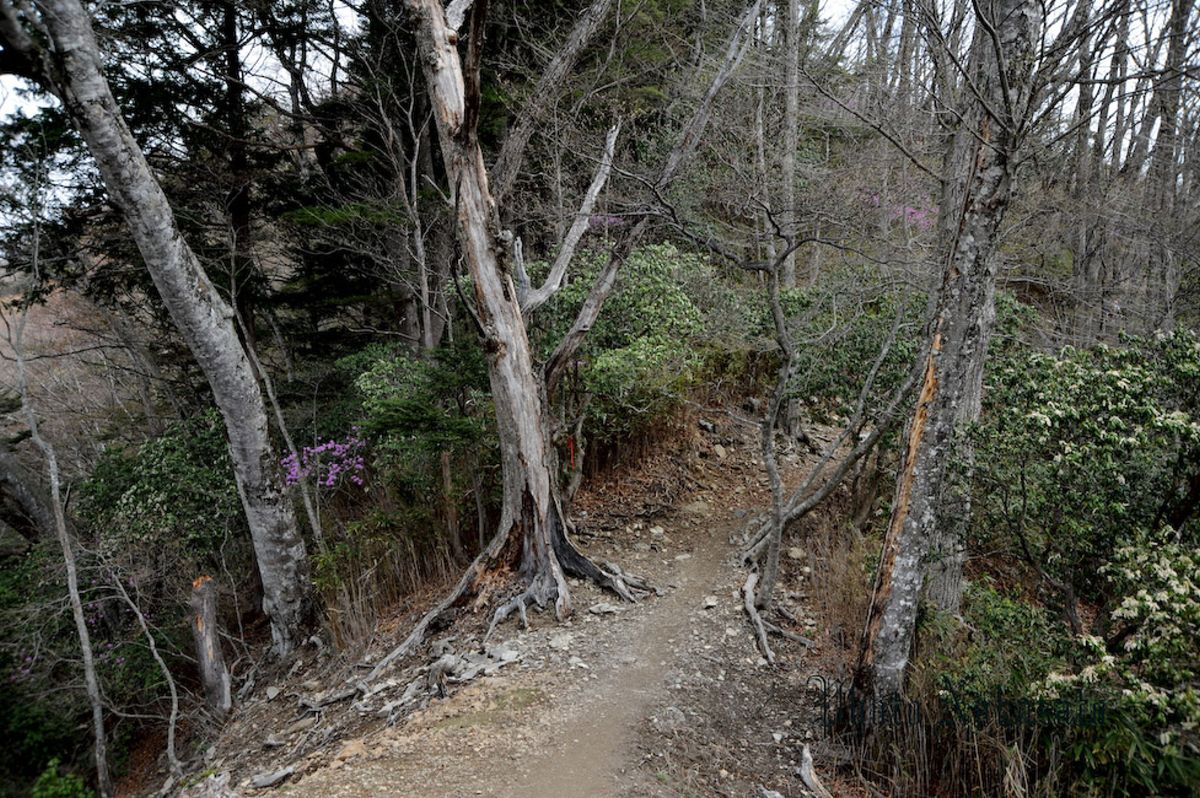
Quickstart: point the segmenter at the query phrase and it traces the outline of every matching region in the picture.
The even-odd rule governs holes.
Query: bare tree
[[[569,520],[563,510],[549,401],[566,367],[591,328],[615,284],[617,272],[648,225],[653,206],[646,206],[620,239],[571,326],[542,369],[535,362],[529,344],[520,293],[513,277],[522,271],[510,262],[511,233],[501,232],[482,153],[475,133],[480,97],[479,71],[486,1],[472,5],[465,62],[458,52],[458,34],[438,0],[408,0],[407,5],[415,21],[421,62],[434,111],[442,154],[453,185],[460,244],[473,282],[474,318],[486,352],[503,467],[503,497],[498,531],[446,598],[427,613],[404,641],[375,666],[372,677],[422,642],[431,621],[466,594],[477,590],[480,578],[506,561],[519,559],[526,589],[494,612],[492,627],[514,612],[525,618],[528,607],[553,606],[561,619],[571,612],[567,573],[593,581],[633,601],[647,586],[613,564],[598,565],[577,548],[569,536]],[[657,194],[667,189],[682,164],[698,145],[715,97],[741,60],[760,5],[756,0],[738,22],[723,59],[700,104],[686,124],[652,186]],[[547,298],[555,290],[552,283],[529,295]],[[608,155],[601,157],[598,176],[610,169]]]
[[[80,591],[74,543],[67,519],[62,494],[61,477],[56,449],[40,432],[37,414],[29,398],[28,382],[22,337],[24,333],[28,310],[27,305],[13,327],[6,314],[3,319],[17,367],[17,387],[23,413],[31,440],[44,459],[49,485],[49,503],[53,518],[53,532],[59,543],[66,572],[68,597],[80,647],[85,687],[91,711],[98,792],[101,798],[111,798],[114,794],[108,760],[103,698],[97,676],[91,640]],[[35,236],[33,264],[37,264],[37,241]]]
[[[944,198],[959,194],[962,200],[941,208],[945,243],[942,280],[930,326],[916,408],[906,429],[891,515],[881,555],[855,677],[855,689],[868,696],[887,697],[900,691],[910,650],[925,571],[925,558],[937,529],[938,509],[963,408],[976,401],[990,334],[996,271],[995,252],[999,228],[1011,199],[1014,161],[1028,125],[1036,52],[1044,24],[1042,5],[1028,0],[997,0],[976,4],[975,29],[966,78],[971,87],[950,162],[964,170],[946,177],[961,180],[961,191],[944,191]]]

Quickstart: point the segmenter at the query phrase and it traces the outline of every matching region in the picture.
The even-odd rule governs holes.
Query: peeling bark
[[[649,587],[612,563],[597,564],[580,551],[569,536],[570,522],[563,511],[548,402],[563,368],[595,320],[615,282],[617,270],[648,223],[648,210],[625,236],[585,300],[584,307],[544,370],[535,366],[526,331],[514,269],[501,242],[499,222],[475,128],[479,92],[478,71],[486,2],[478,0],[472,8],[466,60],[459,56],[457,33],[448,25],[442,5],[436,0],[405,0],[416,27],[420,60],[431,102],[443,160],[455,191],[458,238],[473,283],[475,312],[486,356],[501,452],[503,488],[500,523],[489,544],[470,565],[449,595],[425,614],[405,640],[377,663],[367,679],[375,678],[394,661],[416,649],[436,619],[471,594],[476,608],[487,602],[487,576],[517,569],[526,587],[495,610],[489,631],[514,613],[526,622],[528,607],[553,607],[560,620],[572,612],[566,574],[590,580],[632,602]],[[731,40],[727,56],[700,105],[666,159],[656,188],[666,188],[686,156],[693,152],[706,123],[713,98],[731,74],[746,48],[743,36],[758,13],[760,0],[756,1],[741,21]],[[615,143],[615,133],[610,135],[609,148]]]
[[[956,136],[951,164],[969,164],[960,205],[943,205],[943,230],[954,230],[946,250],[943,277],[930,324],[919,397],[907,429],[893,505],[862,640],[854,687],[859,694],[882,700],[902,690],[931,541],[938,532],[938,513],[957,427],[986,357],[994,296],[997,234],[1012,195],[1012,162],[1021,141],[1032,83],[1035,49],[1044,23],[1041,7],[1030,0],[1001,0],[976,7],[976,29],[971,51],[970,76],[975,88]]]

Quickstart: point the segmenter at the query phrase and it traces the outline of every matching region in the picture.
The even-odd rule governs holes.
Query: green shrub
[[[694,385],[701,361],[695,345],[705,332],[704,314],[684,288],[715,277],[706,260],[662,243],[637,249],[621,267],[615,289],[579,352],[580,368],[570,379],[572,389],[592,395],[588,410],[588,430],[593,437],[609,440],[627,436],[676,410],[689,388]],[[535,340],[544,358],[569,327],[608,256],[602,252],[577,253],[572,280],[537,314]],[[547,264],[533,264],[535,280],[545,272]]]
[[[32,789],[31,798],[91,798],[95,793],[88,789],[81,778],[73,773],[60,773],[60,761],[56,758],[52,758],[34,784]]]
[[[968,622],[978,630],[1007,617],[997,638],[985,635],[959,658],[942,662],[941,677],[978,691],[998,684],[1042,704],[1076,701],[1082,693],[1102,707],[1094,722],[1058,728],[1038,719],[1043,756],[1051,745],[1064,769],[1057,775],[1068,795],[1191,795],[1200,777],[1200,579],[1200,548],[1186,493],[1200,452],[1200,345],[1193,334],[1183,332],[1151,339],[1125,338],[1120,345],[1047,354],[1017,347],[1003,348],[989,373],[984,416],[972,434],[975,445],[972,547],[1008,556],[1027,565],[1029,574],[1049,590],[1047,603],[1075,602],[1058,586],[1066,584],[1097,618],[1079,637],[1066,639],[1064,623],[1052,624],[1043,610],[989,601],[986,615],[978,615],[978,592],[968,593]]]
[[[1000,549],[1022,559],[1031,556],[1053,577],[1074,586],[1078,593],[1100,589],[1100,569],[1116,549],[1129,543],[1142,530],[1154,529],[1181,497],[1200,451],[1200,414],[1196,399],[1200,361],[1200,347],[1189,333],[1151,340],[1128,339],[1122,348],[1101,346],[1085,351],[1069,349],[1055,355],[1019,349],[997,363],[988,375],[985,414],[974,434],[976,452],[974,518],[977,549]]]
[[[967,586],[963,598],[962,613],[968,637],[954,645],[946,644],[962,633],[956,623],[937,631],[928,628],[937,621],[927,616],[923,621],[922,637],[928,644],[934,641],[934,652],[926,663],[936,675],[937,688],[961,700],[988,702],[998,697],[1015,700],[1027,698],[1031,687],[1064,663],[1071,649],[1069,638],[1062,625],[1042,608],[1031,605],[1017,597],[1003,593],[988,585],[974,582]]]
[[[1115,598],[1108,641],[1091,634],[1080,639],[1079,667],[1049,674],[1040,686],[1043,693],[1052,695],[1081,686],[1107,694],[1109,721],[1101,728],[1074,738],[1068,752],[1083,770],[1085,780],[1120,795],[1189,795],[1200,781],[1200,547],[1180,542],[1176,532],[1142,535],[1116,551],[1104,570]]]
[[[133,449],[110,449],[104,454],[90,478],[81,486],[80,515],[89,527],[99,532],[104,551],[118,555],[143,547],[158,551],[164,549],[189,557],[202,557],[217,550],[232,528],[242,529],[243,515],[234,479],[222,421],[215,410],[174,424],[166,433]]]
[[[439,350],[427,359],[416,358],[409,350],[398,347],[373,346],[356,356],[339,361],[339,369],[357,370],[353,383],[361,404],[362,417],[359,424],[363,432],[371,437],[378,451],[394,456],[434,452],[449,448],[477,445],[486,435],[490,415],[472,410],[486,401],[487,373],[479,347],[472,342],[454,344]]]

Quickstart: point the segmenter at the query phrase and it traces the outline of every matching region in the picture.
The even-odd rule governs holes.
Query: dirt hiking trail
[[[737,593],[746,575],[735,560],[743,534],[764,511],[770,496],[755,456],[755,430],[729,423],[706,435],[696,434],[686,457],[676,454],[609,477],[580,496],[575,508],[582,543],[591,554],[647,577],[660,593],[629,606],[587,584],[572,582],[573,617],[560,625],[550,613],[531,613],[529,630],[506,624],[490,640],[516,652],[513,663],[463,685],[396,722],[335,723],[332,716],[276,715],[275,725],[309,723],[299,735],[271,735],[272,750],[263,749],[261,723],[256,736],[225,735],[236,780],[244,795],[277,795],[292,798],[358,798],[490,796],[504,798],[560,798],[606,796],[762,796],[761,787],[789,796],[807,795],[795,774],[802,746],[820,738],[819,698],[805,683],[820,668],[820,641],[813,652],[796,642],[772,639],[779,662],[772,668],[758,654]],[[802,592],[786,588],[803,583],[807,556],[793,547],[786,558],[780,600],[795,620],[793,631],[818,638],[815,620],[806,616]],[[294,771],[281,785],[252,790],[250,775],[286,765]]]

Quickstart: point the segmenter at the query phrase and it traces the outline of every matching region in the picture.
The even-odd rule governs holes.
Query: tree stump
[[[207,704],[218,716],[223,716],[231,708],[230,676],[221,651],[217,626],[217,599],[216,588],[210,576],[202,575],[194,579],[191,601],[193,611],[192,628],[201,680],[204,686]]]

